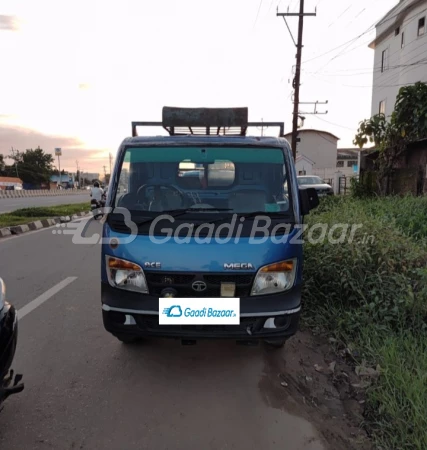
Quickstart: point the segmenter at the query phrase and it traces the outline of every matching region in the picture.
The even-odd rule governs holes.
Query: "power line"
[[[314,117],[318,118],[317,119],[330,124],[334,126],[338,127],[352,131],[354,131],[354,129],[341,125],[331,122],[316,115]]]
[[[328,27],[329,28],[336,23],[336,21],[342,17],[350,8],[351,10],[352,5],[350,5],[332,22],[330,24]]]
[[[334,60],[341,56],[341,55],[345,54],[345,50],[352,44],[346,46],[343,50],[329,60],[328,62],[315,72],[316,73],[317,73],[322,69],[325,67]],[[427,10],[427,8],[426,8],[420,12],[418,12],[410,17],[406,19],[402,22],[402,27],[405,23],[406,24],[411,22],[413,18],[418,18],[419,14]],[[400,13],[398,13],[386,20],[386,21],[382,22],[382,24],[400,15]],[[365,32],[356,39],[358,39],[367,33]],[[393,53],[393,55],[397,53],[399,50],[397,50],[397,51]]]
[[[348,41],[321,54],[307,60],[303,61],[303,63],[306,63],[322,57],[339,49],[345,46],[349,43],[351,43],[355,42],[362,37],[371,31],[373,31],[376,27],[376,26],[379,22],[380,21],[376,21],[362,33],[354,38],[353,38]],[[399,13],[396,14],[383,21],[381,21],[381,24],[383,24],[394,19],[401,14]],[[420,14],[420,12],[419,11],[416,15]],[[421,11],[422,12],[426,10]]]
[[[253,27],[254,29],[257,22],[261,8],[263,1],[264,0],[260,0],[260,1],[256,17]]]
[[[295,77],[293,81],[293,87],[295,92],[294,97],[293,119],[292,132],[292,150],[294,161],[296,158],[296,153],[298,130],[299,102],[300,79],[301,71],[301,67],[303,32],[304,16],[316,16],[316,13],[304,13],[304,0],[300,0],[300,4],[299,13],[280,13],[277,11],[277,16],[281,16],[284,18],[287,16],[299,16],[298,25],[298,37],[296,46],[297,48]]]
[[[409,82],[401,84],[382,84],[362,85],[350,85],[334,82],[327,80],[321,79],[312,75],[315,78],[319,79],[319,81],[334,85],[336,86],[337,84],[344,87],[353,88],[377,88],[377,92],[381,92],[384,88],[391,87],[399,87],[414,84],[413,82]],[[423,60],[426,62],[419,62],[411,64],[407,66],[403,73],[396,74],[396,76],[402,75],[408,71],[415,68],[420,65],[427,65],[427,60]],[[391,77],[392,79],[396,77]]]
[[[325,76],[348,77],[352,77],[362,75],[371,75],[373,74],[381,71],[381,69],[376,69],[372,71],[353,73],[342,74],[338,73],[324,73],[323,75],[319,74],[319,76]],[[417,64],[422,62],[426,60],[425,59],[421,59],[423,60],[420,60],[415,63],[404,64],[400,64],[393,66],[388,66],[390,67],[386,70],[394,70],[394,69],[410,67]],[[317,75],[317,73],[315,72],[309,72],[305,71],[303,72],[309,75]],[[419,46],[419,47],[423,46],[424,43]],[[395,75],[399,75],[397,74],[393,74],[393,78]]]

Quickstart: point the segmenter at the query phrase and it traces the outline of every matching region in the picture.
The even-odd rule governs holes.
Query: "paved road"
[[[86,201],[89,203],[90,198],[89,191],[87,195],[81,194],[63,196],[41,197],[4,198],[0,198],[0,213],[4,213],[12,211],[17,209],[31,207],[50,206],[54,206],[63,204],[67,204],[82,203]]]
[[[7,450],[82,449],[121,450],[147,449],[196,450],[260,450],[326,450],[310,423],[289,413],[284,389],[278,387],[277,367],[282,365],[287,350],[269,352],[263,347],[240,347],[231,342],[203,342],[193,347],[182,347],[179,341],[161,340],[128,347],[118,341],[104,330],[101,319],[99,271],[100,261],[100,245],[73,245],[70,236],[52,235],[52,228],[0,241],[0,274],[6,282],[9,301],[16,305],[21,314],[19,340],[14,368],[24,375],[26,387],[23,393],[8,399],[0,416],[0,448]],[[101,225],[97,222],[89,225],[90,232],[99,231]]]

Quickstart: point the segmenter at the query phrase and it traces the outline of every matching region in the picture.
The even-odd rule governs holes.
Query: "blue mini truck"
[[[184,343],[193,343],[202,338],[225,338],[247,343],[261,340],[279,348],[297,332],[300,314],[303,260],[302,227],[303,217],[319,203],[315,189],[299,190],[292,152],[288,141],[283,138],[284,123],[248,122],[248,108],[182,108],[164,107],[162,122],[132,122],[132,137],[124,139],[118,150],[114,170],[111,177],[103,222],[101,270],[101,293],[103,321],[106,330],[122,342],[129,343],[143,338],[166,337],[179,338]],[[279,129],[278,137],[248,136],[248,129],[260,126]],[[138,136],[137,127],[160,127],[165,135],[148,137]]]

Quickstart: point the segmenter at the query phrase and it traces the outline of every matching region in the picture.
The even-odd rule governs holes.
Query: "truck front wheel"
[[[270,347],[275,348],[282,348],[284,347],[287,340],[288,339],[272,339],[271,340],[267,340],[263,341]]]

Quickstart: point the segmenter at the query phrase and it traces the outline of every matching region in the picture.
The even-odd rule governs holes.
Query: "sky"
[[[61,169],[75,171],[78,163],[80,170],[102,173],[105,166],[109,167],[109,152],[114,156],[122,140],[131,134],[131,121],[161,121],[162,106],[203,107],[225,107],[248,106],[250,121],[285,121],[285,133],[292,130],[292,79],[294,75],[296,49],[283,17],[276,17],[276,12],[298,12],[300,0],[156,0],[74,0],[70,2],[50,0],[0,0],[0,153],[8,155],[12,147],[19,150],[40,147],[53,155],[55,147],[62,147]],[[313,115],[314,105],[301,103],[300,110],[305,119],[304,127],[329,131],[339,137],[339,148],[351,147],[359,122],[370,116],[374,51],[367,46],[375,36],[375,24],[396,4],[398,0],[305,0],[305,11],[318,13],[304,19],[300,102],[329,101],[327,105],[318,105],[317,110],[328,114]],[[296,41],[298,17],[288,17],[286,21]],[[155,134],[164,134],[158,130],[146,130]]]

